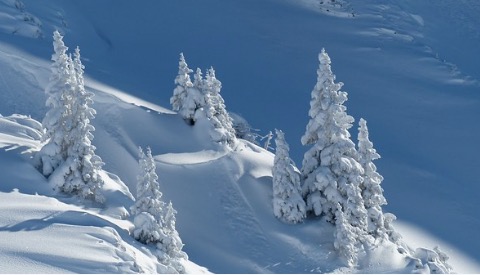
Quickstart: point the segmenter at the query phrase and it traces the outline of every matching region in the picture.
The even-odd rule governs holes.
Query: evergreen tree
[[[183,53],[181,53],[179,63],[179,69],[177,77],[175,79],[176,88],[174,89],[174,93],[170,100],[173,110],[178,112],[189,124],[193,125],[195,122],[195,113],[201,108],[205,105],[202,94],[201,89],[192,83],[190,78],[190,74],[193,70],[189,69],[184,57]],[[199,83],[197,77],[195,80],[195,84]],[[200,81],[201,79],[201,72],[196,71],[200,74]],[[198,77],[197,75],[194,76]]]
[[[312,92],[309,115],[311,118],[307,126],[306,131],[301,140],[303,145],[313,145],[305,154],[303,162],[302,173],[304,181],[302,188],[302,192],[307,204],[307,210],[312,212],[316,215],[326,215],[327,221],[334,222],[338,204],[343,206],[346,217],[354,226],[366,227],[366,212],[361,199],[360,189],[362,168],[355,158],[357,154],[355,144],[351,141],[348,129],[352,127],[353,118],[346,113],[346,108],[343,104],[347,99],[347,93],[340,90],[344,83],[334,83],[335,77],[332,72],[328,55],[323,48],[319,58],[320,64],[317,72],[318,76],[316,85]]]
[[[160,248],[170,259],[171,263],[176,270],[180,273],[185,273],[184,267],[179,263],[178,259],[189,259],[186,253],[182,251],[184,245],[175,226],[176,222],[176,217],[177,211],[173,207],[172,203],[170,202],[166,205],[164,230],[166,237],[162,240],[162,244]]]
[[[62,35],[57,31],[55,31],[53,37],[54,52],[51,59],[53,62],[51,66],[51,73],[49,81],[45,91],[48,96],[45,106],[50,107],[41,123],[45,131],[42,141],[46,143],[35,156],[39,170],[47,177],[51,175],[56,168],[67,159],[67,151],[68,145],[63,137],[66,135],[65,122],[70,112],[72,96],[74,88],[74,77],[72,74],[72,64],[67,53],[68,48],[64,44]]]
[[[383,195],[383,190],[380,185],[384,178],[379,174],[373,161],[380,158],[380,156],[373,147],[373,143],[369,139],[369,134],[366,121],[364,119],[360,119],[359,123],[358,144],[359,161],[363,168],[364,169],[362,191],[362,195],[368,215],[368,232],[376,239],[382,240],[387,238],[384,220],[385,220],[381,206],[387,204],[385,197]]]
[[[139,150],[139,173],[137,177],[137,191],[135,204],[131,208],[131,214],[134,215],[134,227],[133,236],[139,241],[146,244],[154,244],[157,249],[157,256],[162,263],[168,266],[172,266],[178,273],[185,273],[184,266],[178,261],[181,259],[188,259],[187,255],[182,250],[183,244],[175,227],[175,216],[176,212],[173,208],[171,201],[168,205],[161,199],[163,195],[160,190],[155,162],[151,153],[151,149],[147,147],[146,155],[140,147]]]
[[[140,147],[139,150],[139,173],[137,177],[137,187],[136,202],[131,208],[131,213],[134,215],[144,212],[148,213],[154,217],[157,220],[163,223],[163,219],[165,204],[161,199],[163,195],[160,190],[160,187],[158,181],[158,176],[156,172],[156,165],[151,153],[151,149],[147,147],[146,155]]]
[[[302,137],[301,141],[303,145],[313,145],[304,155],[302,171],[303,181],[302,194],[305,199],[307,210],[318,216],[324,215],[327,221],[335,224],[335,247],[350,266],[356,263],[358,250],[364,245],[368,245],[372,242],[367,233],[367,214],[362,197],[361,190],[363,169],[357,160],[358,154],[352,141],[348,129],[352,127],[354,119],[346,113],[346,108],[343,104],[347,99],[347,93],[340,90],[344,83],[335,83],[335,77],[330,67],[331,60],[323,48],[319,56],[320,66],[319,64],[317,83],[313,89],[309,112],[310,120],[306,128],[306,132]]]
[[[70,168],[65,175],[65,183],[61,186],[61,190],[67,193],[78,194],[85,198],[92,198],[98,202],[103,202],[104,198],[100,193],[101,186],[103,185],[103,181],[99,173],[104,163],[99,156],[95,154],[95,146],[91,143],[94,137],[92,133],[95,129],[89,122],[95,117],[96,111],[91,107],[93,94],[85,90],[84,83],[84,68],[80,58],[80,49],[77,47],[74,53],[74,58],[72,62],[72,73],[75,77],[75,86],[71,107],[71,112],[68,117],[66,125],[67,131],[65,137],[69,145],[67,152]]]
[[[233,127],[233,121],[226,110],[224,100],[220,94],[221,88],[221,82],[216,78],[214,68],[209,68],[202,86],[204,92],[206,104],[204,108],[206,116],[210,121],[213,127],[211,134],[212,139],[216,142],[233,146],[236,142],[235,131]]]
[[[80,195],[85,198],[91,198],[99,202],[104,202],[104,197],[99,193],[103,182],[99,174],[103,163],[100,158],[94,153],[95,148],[90,141],[94,138],[91,132],[95,130],[90,124],[90,120],[94,118],[95,110],[89,106],[92,102],[92,93],[85,91],[83,78],[84,68],[80,59],[80,49],[76,49],[73,60],[67,53],[67,48],[63,42],[63,38],[58,31],[54,31],[54,53],[52,57],[52,72],[46,92],[49,96],[46,105],[50,107],[42,123],[46,131],[43,138],[46,143],[36,155],[37,164],[44,175],[63,192]]]
[[[293,163],[289,156],[289,146],[285,140],[284,133],[280,130],[276,130],[276,137],[275,141],[276,145],[276,152],[274,160],[273,173],[273,209],[276,217],[288,223],[297,223],[302,221],[305,217],[305,203],[300,194],[300,175],[295,171]]]
[[[337,251],[342,258],[348,266],[353,266],[357,264],[358,258],[358,248],[356,247],[358,232],[357,234],[358,229],[352,226],[348,221],[342,210],[341,204],[337,204],[335,216],[336,216],[336,229],[334,233],[334,246]]]
[[[197,68],[195,73],[194,76],[193,87],[200,91],[202,91],[202,95],[203,94],[204,88],[204,80],[202,72],[200,68]]]

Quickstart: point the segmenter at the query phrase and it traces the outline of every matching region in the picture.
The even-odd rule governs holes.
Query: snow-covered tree
[[[387,238],[384,220],[385,220],[381,206],[387,204],[385,197],[383,195],[383,190],[380,185],[384,178],[379,174],[373,161],[380,158],[380,156],[373,147],[373,143],[369,139],[369,134],[366,122],[362,117],[359,122],[358,145],[358,149],[359,161],[364,170],[363,176],[364,180],[362,186],[362,195],[368,215],[368,232],[376,239],[382,240]]]
[[[203,94],[204,86],[204,80],[202,72],[200,68],[197,68],[194,75],[193,87],[200,91],[202,91],[202,95]]]
[[[284,133],[280,130],[276,130],[276,137],[275,141],[276,145],[276,152],[274,160],[274,164],[272,172],[273,176],[273,205],[274,215],[278,218],[288,223],[297,223],[303,221],[306,213],[305,208],[305,203],[300,194],[300,176],[297,172],[289,155],[289,146],[285,140]]]
[[[134,215],[134,227],[133,236],[139,241],[146,244],[154,244],[157,249],[157,256],[161,262],[172,267],[179,273],[185,273],[184,267],[179,262],[180,259],[187,259],[187,255],[182,250],[183,244],[175,227],[175,216],[176,212],[173,208],[171,201],[168,205],[161,199],[163,195],[160,190],[155,162],[151,153],[151,149],[147,147],[146,155],[140,147],[139,150],[139,173],[137,177],[137,187],[136,202],[131,208],[131,214]]]
[[[67,48],[63,42],[63,38],[58,31],[54,31],[54,53],[52,57],[51,77],[45,92],[49,95],[46,104],[50,108],[42,122],[42,124],[46,131],[43,137],[45,144],[36,156],[37,163],[43,174],[62,191],[79,195],[85,198],[90,198],[102,203],[104,199],[100,193],[100,189],[103,182],[99,174],[103,163],[95,153],[95,148],[90,141],[94,138],[91,132],[95,130],[90,124],[90,120],[94,118],[95,110],[89,106],[92,102],[92,93],[85,91],[83,78],[84,68],[80,59],[80,52],[77,47],[73,59],[67,53]]]
[[[353,266],[357,264],[358,258],[358,249],[356,245],[358,242],[357,238],[358,236],[358,228],[353,227],[349,222],[342,210],[342,206],[337,203],[335,217],[336,215],[336,229],[334,233],[334,246],[338,253],[348,266]]]
[[[335,83],[335,77],[330,66],[331,60],[323,48],[319,56],[320,65],[317,74],[317,83],[313,89],[309,112],[310,120],[301,139],[302,144],[313,146],[305,153],[302,165],[302,173],[303,179],[302,194],[306,202],[307,211],[317,216],[324,215],[327,221],[335,224],[335,247],[350,266],[356,263],[357,252],[364,245],[369,245],[372,241],[367,232],[367,215],[361,191],[363,169],[357,160],[358,153],[348,131],[352,126],[354,119],[346,113],[346,108],[343,104],[347,99],[347,93],[340,90],[344,83]]]
[[[78,194],[85,198],[92,198],[96,201],[103,203],[104,199],[100,192],[103,181],[99,173],[104,163],[99,156],[95,154],[96,147],[91,143],[94,137],[92,133],[95,129],[89,122],[95,117],[96,111],[90,106],[93,102],[93,93],[86,91],[84,85],[84,67],[81,61],[80,54],[80,49],[77,47],[74,53],[72,72],[75,76],[74,92],[71,104],[71,111],[66,124],[67,131],[65,137],[69,146],[67,150],[67,157],[70,168],[68,172],[64,175],[65,179],[65,183],[60,187],[63,192]]]
[[[67,53],[68,48],[64,44],[62,35],[57,31],[55,31],[53,37],[54,52],[52,56],[51,72],[49,82],[45,90],[48,97],[45,105],[49,108],[42,122],[42,125],[45,131],[42,141],[46,143],[36,155],[37,165],[44,176],[49,177],[57,167],[66,160],[68,145],[63,137],[66,135],[65,126],[65,119],[69,116],[74,85],[75,80],[72,74],[72,64]]]
[[[195,81],[196,82],[192,83],[190,77],[190,73],[193,72],[188,66],[185,60],[183,53],[181,53],[179,63],[179,69],[177,77],[175,79],[176,89],[175,87],[173,95],[170,99],[170,102],[172,105],[173,110],[178,112],[189,124],[193,125],[195,122],[195,115],[197,111],[205,105],[204,98],[201,87],[198,84],[198,78],[200,75],[200,81],[202,81],[201,75],[201,71],[197,71],[195,77]]]
[[[301,139],[302,145],[313,145],[304,155],[302,171],[303,179],[302,193],[306,200],[307,210],[312,212],[316,215],[325,215],[327,220],[334,223],[338,205],[343,206],[346,217],[353,225],[366,228],[366,213],[361,196],[360,185],[362,181],[361,175],[363,170],[359,163],[355,160],[357,154],[355,144],[351,141],[348,129],[352,127],[353,118],[346,113],[346,108],[343,104],[347,99],[347,93],[340,90],[344,83],[334,83],[335,77],[331,69],[330,58],[323,48],[319,56],[320,66],[319,64],[317,83],[312,92],[309,115],[311,118],[306,128],[306,132]]]
[[[170,261],[174,268],[180,273],[185,273],[184,267],[179,263],[178,259],[189,259],[186,253],[182,251],[184,245],[175,226],[176,222],[176,217],[177,211],[173,207],[172,202],[169,202],[166,207],[165,211],[164,224],[164,230],[166,237],[162,241],[161,247],[157,245],[170,259]]]
[[[233,122],[226,109],[224,100],[220,94],[221,88],[221,82],[216,78],[214,69],[210,68],[207,73],[202,86],[205,97],[205,102],[206,104],[204,108],[207,120],[208,118],[213,127],[211,134],[212,139],[216,142],[232,146],[236,143],[235,131],[233,127]]]
[[[385,230],[388,237],[388,240],[398,245],[402,246],[401,240],[402,236],[397,232],[393,226],[393,222],[397,219],[395,215],[391,213],[384,213],[383,215],[384,219],[383,223],[384,223]]]
[[[131,214],[136,215],[143,212],[149,213],[151,215],[157,220],[163,222],[163,217],[165,208],[165,204],[161,199],[163,195],[160,190],[160,187],[158,181],[158,176],[156,172],[156,165],[151,153],[151,149],[147,147],[146,155],[140,147],[139,149],[139,172],[137,179],[136,202],[131,208]]]
[[[193,72],[188,66],[184,57],[183,53],[180,53],[179,68],[178,74],[174,81],[177,86],[175,87],[173,95],[170,99],[170,102],[174,111],[178,111],[182,110],[184,106],[184,102],[187,97],[187,89],[193,86],[190,77],[190,73]]]

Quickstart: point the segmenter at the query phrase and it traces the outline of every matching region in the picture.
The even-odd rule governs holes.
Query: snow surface
[[[348,112],[357,119],[363,117],[368,120],[371,140],[382,157],[376,164],[384,179],[385,196],[389,204],[385,209],[398,217],[397,228],[412,247],[432,248],[438,244],[448,255],[455,272],[480,273],[480,238],[476,238],[480,224],[477,173],[480,131],[477,121],[480,108],[478,53],[480,4],[474,0],[457,1],[338,1],[342,6],[320,7],[317,0],[294,1],[252,0],[239,1],[187,0],[168,2],[23,0],[24,8],[15,7],[15,0],[1,0],[0,6],[0,121],[0,272],[5,273],[121,273],[162,271],[149,249],[137,243],[127,234],[132,225],[126,213],[133,201],[137,163],[137,148],[150,146],[155,156],[161,187],[166,200],[172,200],[177,210],[177,227],[190,260],[185,264],[188,272],[274,272],[278,273],[341,272],[412,272],[412,266],[388,247],[369,256],[372,262],[355,270],[344,269],[333,251],[333,229],[319,219],[296,225],[286,225],[274,218],[272,211],[271,169],[274,155],[244,141],[235,152],[227,152],[209,142],[207,131],[186,125],[180,117],[171,111],[168,101],[173,91],[179,53],[184,51],[189,66],[204,68],[213,65],[223,85],[222,93],[228,110],[239,113],[264,135],[274,128],[282,129],[289,139],[291,157],[299,164],[305,150],[298,140],[305,130],[310,92],[315,84],[316,56],[324,46],[332,59],[333,71],[349,93]],[[48,79],[52,32],[56,28],[63,30],[69,49],[80,46],[86,69],[88,89],[96,94],[94,107],[99,111],[94,122],[96,152],[106,164],[104,170],[106,206],[95,205],[53,192],[45,179],[31,165],[29,155],[40,147],[38,124],[45,112],[43,91]]]

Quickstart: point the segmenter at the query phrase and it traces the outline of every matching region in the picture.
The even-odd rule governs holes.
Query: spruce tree
[[[147,147],[146,155],[139,146],[139,173],[137,177],[136,203],[131,208],[131,213],[134,215],[144,212],[148,213],[151,215],[157,220],[163,223],[163,219],[165,204],[161,199],[163,195],[160,190],[160,187],[158,181],[158,176],[156,172],[156,166],[150,148]]]
[[[297,223],[302,221],[305,217],[305,203],[300,194],[300,176],[295,170],[293,162],[289,156],[289,146],[285,140],[284,133],[280,130],[276,130],[276,137],[275,141],[276,145],[276,152],[274,160],[274,164],[272,172],[273,176],[273,205],[274,215],[281,220],[288,223]]]
[[[303,179],[302,194],[306,202],[307,211],[318,216],[325,216],[327,221],[335,224],[335,247],[350,266],[356,262],[356,253],[363,245],[371,242],[367,235],[367,214],[362,197],[361,190],[363,169],[356,159],[359,157],[348,131],[352,126],[354,119],[346,113],[346,107],[343,105],[347,99],[347,93],[340,90],[344,83],[335,83],[335,77],[330,66],[331,60],[323,48],[318,58],[320,62],[317,72],[317,83],[313,89],[309,112],[310,120],[301,139],[302,145],[311,145],[310,149],[305,153],[302,165],[302,173]]]
[[[171,97],[170,102],[174,111],[179,111],[182,109],[184,100],[187,96],[187,89],[193,85],[190,79],[190,73],[193,72],[188,66],[184,57],[183,53],[180,53],[179,67],[178,74],[174,81],[177,86],[175,87],[173,96]]]
[[[168,205],[161,199],[163,195],[160,190],[155,162],[151,153],[151,149],[147,147],[146,155],[140,147],[139,150],[139,173],[137,177],[137,191],[135,204],[130,208],[131,213],[134,217],[134,226],[133,236],[139,241],[146,244],[154,244],[157,249],[157,257],[163,264],[173,267],[178,273],[185,273],[184,266],[178,261],[181,259],[188,259],[187,255],[182,250],[183,244],[175,227],[175,216],[176,212],[173,208],[171,201]]]
[[[164,227],[165,237],[162,241],[162,245],[157,245],[169,258],[172,265],[179,273],[185,273],[185,270],[183,266],[179,261],[181,259],[189,259],[186,253],[182,251],[184,245],[175,226],[176,226],[176,217],[177,211],[173,207],[172,203],[170,201],[166,207],[165,211],[165,215],[164,219],[165,221]]]
[[[376,239],[383,240],[387,238],[386,228],[384,222],[385,219],[382,210],[382,206],[387,204],[386,200],[383,194],[383,190],[380,185],[384,178],[377,172],[377,169],[373,161],[380,158],[380,156],[373,147],[373,143],[369,139],[369,134],[366,122],[362,117],[359,122],[358,145],[359,161],[364,170],[363,176],[364,180],[362,186],[362,195],[368,215],[368,232]]]
[[[334,233],[334,246],[338,253],[348,266],[353,266],[357,264],[358,258],[358,247],[356,246],[358,234],[358,228],[353,227],[349,222],[342,210],[342,206],[339,204],[337,204],[335,216],[336,216],[336,229]]]
[[[65,137],[69,146],[67,150],[67,158],[70,168],[65,175],[65,183],[61,186],[61,190],[67,193],[78,194],[85,198],[91,198],[98,202],[104,202],[104,197],[100,194],[100,190],[103,184],[103,180],[99,174],[104,164],[99,156],[95,154],[96,147],[91,143],[94,137],[92,133],[95,129],[90,123],[95,116],[96,112],[90,105],[93,104],[93,93],[86,91],[84,85],[84,67],[81,61],[80,50],[77,46],[74,53],[74,58],[72,61],[72,73],[75,77],[74,93],[72,98],[71,111],[66,124],[68,130]]]
[[[347,93],[340,90],[344,83],[334,83],[335,77],[332,72],[328,55],[323,48],[319,56],[320,66],[319,64],[317,83],[312,92],[309,115],[311,118],[306,128],[306,132],[302,137],[301,141],[303,145],[313,145],[305,154],[302,165],[303,184],[302,192],[307,204],[307,210],[316,215],[325,215],[328,221],[334,223],[337,205],[343,205],[345,214],[354,225],[362,227],[366,225],[366,211],[361,200],[360,188],[362,169],[360,165],[355,159],[357,154],[355,144],[351,141],[348,129],[352,127],[353,118],[346,113],[346,108],[343,104],[347,99]]]
[[[190,75],[193,71],[189,68],[185,60],[183,53],[181,53],[179,63],[179,69],[177,77],[175,78],[175,82],[176,86],[174,90],[173,96],[170,98],[170,102],[172,105],[173,110],[178,112],[189,124],[193,125],[195,121],[195,112],[204,105],[200,102],[203,98],[201,93],[199,89],[195,88],[192,82],[191,83]]]
[[[42,122],[45,132],[43,139],[46,143],[36,155],[37,165],[44,175],[63,192],[79,195],[85,198],[90,198],[98,202],[104,202],[104,197],[99,193],[103,182],[99,174],[103,163],[100,158],[94,153],[95,149],[91,142],[93,138],[92,132],[94,128],[89,121],[94,118],[95,110],[89,106],[92,102],[93,94],[86,91],[84,85],[84,67],[81,62],[79,49],[77,48],[74,54],[74,59],[66,53],[68,49],[63,42],[63,38],[58,31],[54,31],[54,53],[52,57],[52,62],[50,81],[45,91],[49,95],[46,104],[50,108]]]
[[[67,151],[68,145],[63,137],[66,136],[65,121],[69,115],[71,107],[71,98],[73,93],[75,80],[72,74],[72,64],[67,53],[68,48],[64,44],[62,35],[57,31],[55,31],[53,37],[54,52],[52,56],[51,72],[48,84],[44,92],[48,95],[46,105],[49,109],[41,123],[45,131],[42,141],[46,143],[36,155],[37,165],[44,176],[48,177],[67,159]]]
[[[221,88],[221,82],[216,78],[214,69],[210,68],[207,72],[202,86],[204,93],[206,106],[204,108],[207,120],[208,118],[212,126],[211,135],[213,141],[233,147],[236,142],[235,131],[233,127],[233,121],[226,110],[226,108],[224,100],[220,94]]]

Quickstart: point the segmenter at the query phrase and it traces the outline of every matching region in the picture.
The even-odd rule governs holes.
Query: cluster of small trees
[[[62,192],[75,195],[101,203],[106,202],[101,190],[104,183],[100,174],[103,164],[101,158],[95,154],[95,148],[92,144],[94,127],[89,122],[95,117],[96,111],[91,107],[93,94],[85,90],[83,74],[84,70],[81,60],[78,46],[73,55],[67,53],[68,49],[63,42],[63,36],[56,30],[53,36],[54,53],[52,57],[51,74],[49,83],[45,90],[48,96],[46,104],[49,108],[42,122],[45,132],[43,138],[44,146],[35,154],[35,164],[44,176]],[[133,236],[142,243],[155,245],[157,258],[169,269],[169,273],[186,273],[180,261],[189,257],[182,251],[183,244],[175,227],[176,213],[171,202],[167,204],[161,200],[162,195],[159,186],[155,163],[149,147],[146,155],[140,147],[139,166],[140,170],[137,180],[137,191],[136,202],[131,208],[131,213],[134,217],[134,225]],[[209,74],[210,82],[214,77],[213,70]]]
[[[233,147],[236,143],[236,133],[234,128],[232,119],[226,110],[225,102],[220,94],[221,88],[221,82],[215,77],[215,70],[211,67],[203,78],[201,69],[197,68],[192,83],[190,75],[193,71],[188,66],[185,60],[183,53],[180,54],[178,75],[175,79],[176,88],[174,89],[174,93],[170,100],[173,110],[178,112],[190,125],[194,125],[199,121],[206,121],[210,126],[210,135],[213,141]]]
[[[340,90],[344,83],[335,83],[335,77],[332,72],[328,55],[323,48],[319,56],[319,64],[317,83],[313,89],[309,112],[310,120],[301,139],[302,144],[312,146],[304,155],[301,172],[298,173],[288,155],[288,146],[281,131],[277,131],[276,142],[277,146],[273,170],[273,206],[275,216],[287,222],[294,223],[302,221],[307,215],[322,216],[336,227],[334,246],[346,261],[348,265],[355,265],[360,252],[371,248],[382,241],[398,242],[399,236],[393,229],[391,224],[395,216],[388,213],[384,214],[381,207],[386,204],[381,185],[383,178],[377,171],[373,161],[380,158],[368,136],[368,129],[364,118],[359,121],[358,150],[351,139],[349,131],[355,119],[346,113],[346,108],[343,104],[347,99],[347,93]]]

